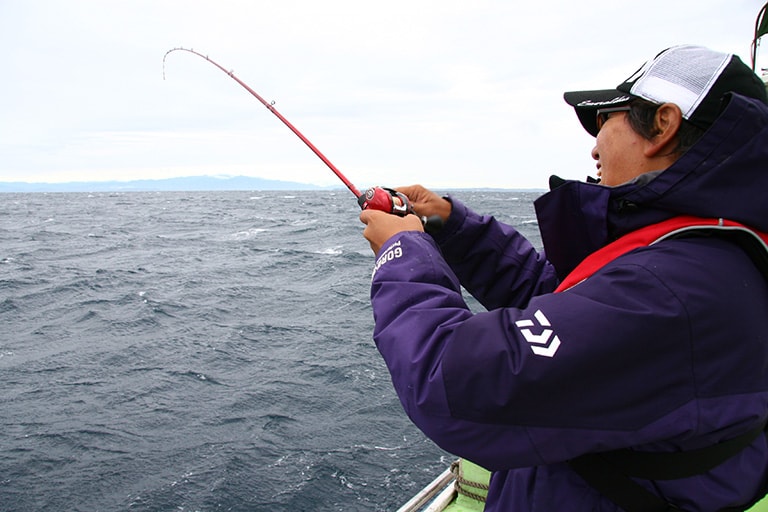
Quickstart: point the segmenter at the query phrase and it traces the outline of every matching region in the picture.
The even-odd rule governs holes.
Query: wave
[[[362,235],[357,204],[343,192],[235,192],[79,194],[17,194],[0,204],[0,292],[0,317],[5,335],[0,342],[3,396],[0,508],[15,510],[362,510],[394,510],[406,495],[422,487],[447,465],[444,454],[411,425],[392,389],[389,374],[372,341],[373,320],[369,304],[370,274],[375,259]],[[533,210],[523,194],[492,193],[480,198],[468,193],[465,203],[482,212],[523,221],[525,230],[535,231]]]

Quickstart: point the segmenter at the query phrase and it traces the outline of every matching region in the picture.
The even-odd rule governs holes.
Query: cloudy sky
[[[693,43],[739,54],[749,64],[751,35],[762,0],[647,0],[637,3],[596,0],[540,2],[513,0],[277,0],[0,0],[0,181],[52,182],[139,179],[205,175],[243,175],[329,185],[339,182],[323,163],[269,111],[233,80],[201,58],[185,52],[164,53],[177,46],[192,48],[219,62],[268,100],[358,186],[420,183],[433,187],[480,187],[545,188],[549,174],[581,179],[595,172],[589,153],[593,143],[562,99],[562,91],[616,86],[659,50],[676,44]],[[768,46],[759,60],[768,60]]]

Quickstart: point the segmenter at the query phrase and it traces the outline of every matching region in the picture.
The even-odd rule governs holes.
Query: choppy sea
[[[0,511],[394,511],[454,460],[427,439],[405,417],[371,337],[373,323],[369,300],[370,275],[374,258],[361,232],[356,201],[348,191],[246,192],[0,193]],[[452,191],[469,206],[520,228],[538,245],[532,202],[539,193],[502,191]]]

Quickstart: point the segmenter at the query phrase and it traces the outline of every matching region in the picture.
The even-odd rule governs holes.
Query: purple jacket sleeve
[[[557,284],[557,279],[553,268],[541,252],[536,251],[532,244],[512,227],[499,222],[492,217],[479,215],[457,200],[449,198],[453,205],[451,215],[443,229],[434,235],[445,259],[457,275],[462,285],[488,310],[514,305],[523,306],[534,296],[553,291]]]
[[[463,299],[458,279],[445,261],[432,238],[426,234],[410,232],[396,235],[380,250],[373,274],[371,294],[375,321],[374,339],[389,369],[395,389],[407,414],[416,425],[445,449],[461,456],[464,446],[472,453],[473,448],[484,443],[487,435],[495,430],[501,435],[510,436],[510,427],[499,428],[488,425],[476,430],[474,422],[462,420],[452,417],[445,392],[441,364],[447,344],[453,341],[459,327],[472,319],[473,315]],[[536,452],[528,442],[523,428],[518,430],[515,442],[525,444],[516,451],[530,453]]]

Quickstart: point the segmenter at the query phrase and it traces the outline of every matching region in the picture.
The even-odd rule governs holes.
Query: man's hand
[[[414,211],[418,216],[428,218],[436,215],[446,222],[451,212],[452,204],[444,198],[420,185],[412,185],[410,186],[400,187],[396,188],[397,191],[405,194],[408,198]]]
[[[369,209],[361,212],[360,219],[366,226],[363,232],[364,236],[369,242],[374,254],[377,254],[383,245],[393,236],[398,233],[405,231],[424,231],[422,224],[419,218],[414,215],[409,215],[402,217],[376,210]]]

